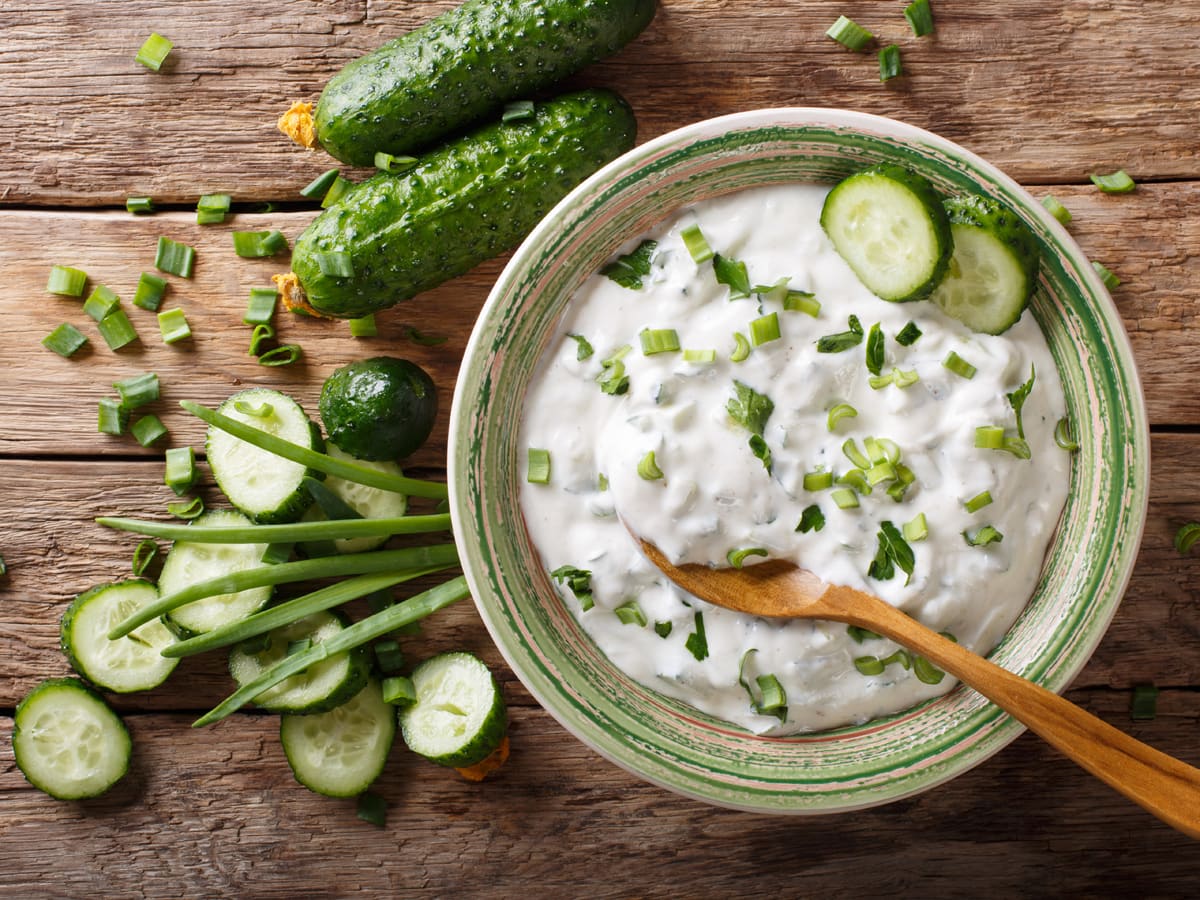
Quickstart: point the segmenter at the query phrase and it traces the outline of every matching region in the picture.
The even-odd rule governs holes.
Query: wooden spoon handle
[[[1139,741],[1052,692],[1010,672],[930,630],[880,599],[848,588],[833,587],[820,600],[863,615],[853,623],[885,635],[921,655],[991,700],[1079,765],[1169,825],[1193,838],[1200,838],[1200,771]],[[843,602],[831,594],[844,591],[850,593]]]

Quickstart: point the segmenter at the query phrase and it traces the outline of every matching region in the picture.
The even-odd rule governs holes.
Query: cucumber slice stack
[[[508,729],[506,709],[500,689],[487,666],[473,655],[463,652],[452,652],[439,655],[425,661],[414,670],[411,676],[416,694],[416,702],[400,710],[398,714],[404,740],[410,749],[437,764],[458,768],[471,766],[488,757],[497,747]]]

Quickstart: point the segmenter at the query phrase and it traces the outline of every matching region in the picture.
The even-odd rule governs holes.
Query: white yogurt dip
[[[1054,443],[1054,426],[1065,413],[1064,393],[1046,342],[1030,313],[1000,337],[973,333],[929,302],[889,303],[870,294],[840,257],[819,226],[824,186],[783,185],[738,192],[680,211],[650,234],[628,242],[627,253],[647,237],[657,242],[650,273],[637,291],[596,274],[571,299],[527,392],[521,446],[549,451],[549,483],[523,483],[521,503],[528,531],[548,571],[570,566],[590,573],[591,608],[585,610],[565,579],[557,585],[563,601],[611,661],[640,683],[751,731],[783,734],[831,728],[892,713],[950,690],[953,678],[926,684],[896,659],[875,675],[862,674],[854,660],[867,656],[886,659],[899,648],[884,638],[855,639],[841,623],[769,621],[716,608],[676,588],[642,556],[621,520],[675,561],[727,566],[730,551],[753,548],[794,560],[827,581],[865,589],[979,653],[997,644],[1031,596],[1065,501],[1071,457]],[[887,491],[896,481],[883,478],[851,508],[838,508],[832,488],[805,490],[804,475],[824,471],[839,476],[856,467],[842,447],[849,438],[863,451],[868,437],[890,439],[915,479],[897,502]],[[812,293],[821,305],[817,318],[785,307],[777,294],[733,300],[710,262],[694,263],[679,234],[694,223],[717,253],[746,264],[750,285],[770,285],[786,277],[788,288]],[[883,372],[917,373],[919,381],[871,387],[864,342],[838,353],[817,353],[819,337],[846,331],[852,314],[867,332],[877,322],[886,338]],[[884,520],[900,528],[924,513],[928,536],[909,543],[915,561],[910,579],[898,567],[887,581],[868,576]],[[748,445],[752,433],[726,410],[737,380],[775,404],[760,435],[771,455],[770,471]],[[976,446],[976,427],[1001,426],[1015,436],[1017,419],[1006,395],[1028,380],[1033,366],[1037,377],[1021,414],[1031,458]],[[686,361],[682,351],[643,354],[638,334],[644,329],[675,329],[681,349],[717,351],[712,363]],[[751,321],[775,312],[781,337],[755,346],[743,361],[731,362],[735,331],[749,338]],[[786,712],[758,713],[739,677],[753,687],[758,675],[773,676],[786,694]],[[629,387],[621,395],[602,392],[603,361],[628,344],[622,360]],[[796,531],[803,512],[815,504],[826,521],[822,530]],[[978,369],[969,380],[942,365],[951,350]],[[1004,538],[981,547],[967,541],[988,525]],[[842,402],[858,411],[829,428],[829,409]],[[910,347],[894,340],[910,321],[923,333]],[[987,490],[993,502],[971,513],[964,504]],[[585,339],[595,352],[583,360],[573,334]],[[701,618],[708,655],[694,635]],[[662,477],[649,480],[649,452]]]

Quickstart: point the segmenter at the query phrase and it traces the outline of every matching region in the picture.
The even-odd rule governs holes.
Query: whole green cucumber
[[[381,172],[352,189],[311,223],[295,243],[291,266],[305,297],[293,299],[281,275],[281,287],[290,300],[304,300],[322,315],[355,318],[383,309],[462,273],[516,245],[560,198],[587,176],[634,145],[636,123],[627,102],[611,91],[592,88],[536,104],[529,118],[490,124],[446,144],[425,156],[412,169],[396,174]],[[338,254],[338,265],[330,264],[330,254]]]
[[[402,155],[417,150],[494,112],[506,101],[526,97],[619,50],[645,28],[655,14],[655,0],[471,0],[347,65],[329,81],[318,101],[315,116],[316,139],[333,157],[353,165],[372,166],[376,150]]]

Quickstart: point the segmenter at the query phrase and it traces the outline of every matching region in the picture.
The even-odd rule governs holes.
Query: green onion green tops
[[[164,484],[175,492],[179,496],[183,495],[196,483],[198,476],[193,448],[188,447],[169,448],[165,454],[165,461]]]
[[[133,305],[149,311],[157,311],[161,305],[168,285],[167,281],[151,273],[143,272],[140,276],[132,301]]]
[[[354,182],[337,174],[332,181],[322,197],[321,204],[321,208],[328,208],[334,205],[348,192],[355,186]]]
[[[391,173],[402,172],[414,167],[418,162],[417,158],[410,156],[397,156],[378,150],[374,155],[374,164],[377,169]]]
[[[1046,195],[1041,202],[1044,208],[1061,224],[1065,226],[1069,224],[1073,217],[1069,210],[1053,195]]]
[[[112,383],[117,392],[125,409],[133,409],[160,399],[160,386],[158,376],[154,373],[144,373]]]
[[[757,547],[750,547],[730,550],[727,554],[727,560],[730,566],[734,568],[739,569],[743,567],[747,558],[751,556],[758,556],[767,557],[769,554],[765,548]]]
[[[88,343],[88,339],[79,330],[69,323],[62,323],[42,339],[43,346],[65,358],[70,357]]]
[[[549,484],[551,471],[551,460],[549,451],[541,448],[529,448],[527,460],[527,482],[541,484]]]
[[[1093,260],[1091,264],[1093,268],[1100,278],[1107,290],[1113,290],[1121,284],[1121,280],[1110,270],[1101,263],[1097,261]]]
[[[729,288],[729,301],[749,298],[751,294],[751,287],[747,270],[745,263],[725,257],[720,254],[714,254],[712,261],[714,273],[718,283],[725,285]]]
[[[806,507],[803,511],[799,522],[794,530],[801,533],[818,532],[824,528],[825,522],[825,518],[819,506],[814,504]]]
[[[860,51],[866,49],[874,40],[874,35],[847,17],[842,14],[826,32],[826,36],[841,44],[852,51]]]
[[[986,546],[992,543],[1000,543],[1003,539],[1003,535],[997,529],[990,525],[986,525],[973,532],[967,531],[962,532],[964,539],[969,546],[976,547],[981,547]]]
[[[324,171],[300,191],[301,196],[311,199],[324,198],[339,175],[339,169],[334,168]]]
[[[136,340],[138,336],[134,327],[125,312],[121,308],[116,308],[98,322],[98,328],[107,345],[114,350],[121,349]]]
[[[161,236],[158,241],[154,266],[159,270],[185,278],[192,278],[195,256],[195,249],[189,245]]]
[[[208,194],[201,196],[197,204],[197,224],[202,225],[219,224],[223,222],[226,215],[230,210],[233,198],[228,194]]]
[[[865,351],[866,357],[866,365],[869,372],[878,377],[885,359],[884,336],[880,326],[877,322],[871,328],[868,334]]]
[[[146,539],[139,542],[135,549],[132,559],[131,566],[132,574],[136,577],[140,577],[145,574],[160,552],[158,545],[153,539]]]
[[[636,599],[631,599],[620,605],[615,607],[613,611],[622,624],[629,625],[631,624],[640,627],[646,627],[647,620]]]
[[[969,380],[973,378],[977,371],[976,367],[958,355],[955,351],[951,350],[944,359],[942,363],[943,367],[955,374],[965,379]]]
[[[141,46],[135,57],[135,61],[153,71],[158,72],[174,46],[173,42],[156,33],[151,33]]]
[[[502,122],[508,122],[526,120],[535,117],[535,108],[533,102],[528,100],[522,100],[507,103],[504,108],[501,118]]]
[[[242,320],[244,324],[250,325],[269,324],[272,320],[275,312],[278,293],[274,287],[268,288],[252,288],[249,295],[247,309]]]
[[[152,198],[145,196],[131,196],[126,199],[125,207],[129,213],[137,215],[143,215],[153,213],[154,209]]]
[[[881,82],[886,82],[902,74],[902,63],[899,45],[891,44],[879,50],[878,58]]]
[[[230,232],[235,252],[239,257],[248,258],[262,258],[272,256],[287,249],[288,244],[286,239],[278,229],[270,231],[238,231]],[[352,269],[348,275],[342,275],[338,273],[328,273],[322,268],[322,274],[336,274],[340,277],[350,277],[353,273]],[[348,254],[340,254],[348,259]]]
[[[772,312],[751,321],[749,326],[751,342],[755,347],[781,338],[781,332],[777,313]]]
[[[581,605],[581,609],[586,612],[592,608],[594,604],[591,588],[591,572],[568,565],[564,565],[557,568],[550,573],[555,580],[566,585]]]
[[[633,349],[630,345],[623,345],[613,351],[609,357],[601,361],[601,371],[596,380],[602,392],[611,395],[622,395],[629,389],[629,378],[625,373],[625,366],[622,359]]]
[[[899,331],[895,337],[896,342],[902,346],[911,346],[921,337],[922,333],[920,329],[915,322],[910,321]]]
[[[349,320],[349,331],[352,337],[358,338],[371,337],[377,336],[378,330],[374,313],[362,317]]]
[[[965,502],[964,506],[967,512],[972,514],[989,505],[994,501],[990,492],[985,490],[976,495]]]
[[[702,661],[708,657],[708,647],[702,613],[697,610],[694,614],[694,631],[688,635],[685,641],[685,647],[697,661]]]
[[[1131,694],[1130,715],[1132,720],[1153,720],[1157,714],[1157,702],[1160,690],[1152,684],[1139,684],[1133,686]]]
[[[817,341],[817,351],[821,353],[834,353],[843,352],[862,343],[864,334],[862,326],[856,316],[849,315],[847,331],[824,336]]]
[[[1188,554],[1197,541],[1200,540],[1200,522],[1189,522],[1180,527],[1177,532],[1174,539],[1174,545],[1177,551],[1181,554]]]
[[[576,334],[569,334],[568,337],[575,341],[577,345],[576,360],[581,361],[586,360],[594,354],[594,350],[591,344],[584,336]]]
[[[111,435],[118,435],[123,434],[128,423],[129,415],[128,409],[123,406],[118,399],[106,398],[101,398],[98,403],[98,432]]]
[[[202,498],[195,497],[188,501],[169,502],[166,507],[168,512],[175,517],[187,520],[195,519],[204,513],[205,507]]]
[[[827,418],[827,429],[831,432],[835,430],[837,424],[841,419],[857,417],[857,410],[849,404],[845,403],[838,403],[829,410]]]
[[[830,488],[833,484],[833,473],[829,471],[819,471],[805,473],[803,477],[803,488],[808,491],[818,491]]]
[[[783,299],[783,306],[785,311],[798,311],[815,318],[819,316],[821,304],[812,293],[798,290],[788,290]]]
[[[84,302],[83,311],[94,320],[99,322],[120,305],[120,298],[109,287],[99,283],[92,291]]]
[[[644,240],[630,253],[621,256],[601,269],[599,273],[627,289],[636,290],[642,289],[644,279],[649,275],[653,256],[658,244],[652,240]]]
[[[157,318],[163,343],[174,344],[191,337],[191,331],[190,326],[182,309],[175,308],[157,313]]]
[[[673,329],[656,329],[644,328],[639,334],[642,352],[647,356],[665,352],[674,352],[679,351],[680,345],[677,332]]]
[[[148,447],[166,435],[167,429],[160,419],[154,415],[146,415],[136,420],[131,427],[131,432],[141,446]]]
[[[715,349],[684,349],[683,356],[685,362],[701,364],[708,364],[715,363],[717,357],[717,353]]]
[[[699,264],[707,261],[713,258],[714,253],[697,224],[692,224],[680,232],[680,236],[693,261]]]
[[[654,451],[648,451],[639,462],[637,468],[637,472],[640,478],[644,480],[657,480],[663,478],[663,473],[657,463]]]
[[[729,357],[731,362],[738,363],[744,361],[749,355],[751,351],[751,347],[749,342],[744,335],[736,331],[733,335],[735,346]]]
[[[747,691],[753,711],[760,715],[772,715],[785,722],[787,716],[787,694],[775,674],[760,674],[754,679],[758,689],[757,697],[750,685],[746,670],[751,657],[758,652],[756,648],[751,648],[743,654],[739,664],[738,680],[740,685]]]
[[[1110,174],[1101,175],[1092,173],[1089,177],[1095,186],[1105,193],[1126,193],[1135,190],[1137,183],[1123,170],[1119,170]]]
[[[79,297],[83,295],[88,276],[84,271],[74,268],[55,265],[51,269],[48,280],[46,290],[50,293],[63,296]]]
[[[904,16],[911,28],[914,36],[921,37],[931,34],[934,30],[934,24],[929,0],[915,0],[904,9]]]
[[[912,520],[904,524],[902,528],[902,534],[906,541],[913,543],[925,540],[928,536],[928,527],[926,518],[924,513],[919,513]]]

